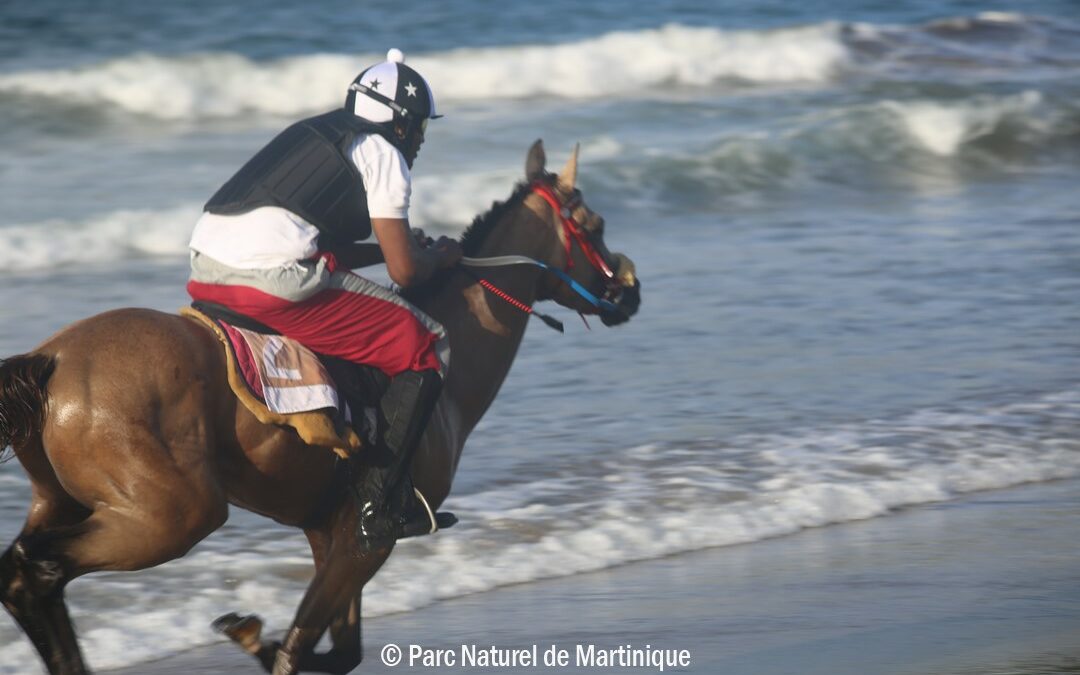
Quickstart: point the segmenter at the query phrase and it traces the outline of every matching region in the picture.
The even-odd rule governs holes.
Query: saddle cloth
[[[230,387],[242,404],[262,422],[292,427],[308,445],[330,447],[344,458],[362,446],[360,438],[350,426],[344,422],[336,386],[323,364],[313,352],[294,340],[278,335],[267,335],[235,326],[210,316],[192,307],[183,307],[179,314],[209,327],[224,346]]]

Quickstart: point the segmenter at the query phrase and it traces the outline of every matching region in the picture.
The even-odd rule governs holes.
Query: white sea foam
[[[820,82],[828,79],[847,59],[838,24],[827,23],[803,27],[765,31],[700,28],[677,25],[631,32],[616,32],[575,42],[553,45],[465,48],[444,52],[412,55],[408,62],[427,76],[440,100],[504,99],[549,96],[575,99],[623,95],[678,86],[706,86],[727,78],[751,82]],[[250,113],[292,116],[340,105],[349,82],[359,70],[380,58],[374,54],[328,54],[296,56],[261,63],[232,53],[207,53],[172,57],[139,54],[73,69],[30,71],[0,75],[0,93],[39,96],[72,104],[95,105],[166,120],[229,117]]]
[[[863,174],[908,161],[931,162],[948,160],[982,139],[999,138],[1009,147],[1049,148],[1075,137],[1080,128],[1080,113],[1070,103],[1047,98],[1033,89],[1012,95],[996,96],[983,95],[950,101],[920,99],[857,104],[808,113],[781,130],[743,129],[723,135],[703,148],[699,138],[693,147],[668,147],[662,153],[630,148],[613,135],[601,134],[584,142],[583,157],[586,162],[598,162],[589,175],[625,184],[637,196],[678,184],[704,195],[727,194],[771,188],[822,172],[815,170],[823,159]],[[202,204],[176,204],[163,209],[129,209],[94,215],[82,220],[62,220],[9,224],[0,222],[0,273],[46,268],[57,264],[110,262],[132,256],[183,255]],[[411,218],[414,225],[453,235],[461,230],[495,201],[505,199],[522,176],[519,166],[492,170],[419,171],[413,183]],[[922,157],[910,158],[912,148],[921,151]],[[658,200],[670,199],[670,194],[656,194]]]
[[[38,269],[69,263],[94,263],[114,261],[130,256],[181,255],[186,253],[191,230],[199,211],[198,206],[184,206],[161,210],[123,210],[92,217],[83,221],[54,220],[0,227],[0,270],[5,272]]]
[[[992,75],[1006,63],[1021,68],[1069,67],[1068,54],[1039,37],[1020,50],[979,38],[977,31],[985,25],[1068,32],[1076,29],[1070,22],[1004,12],[983,12],[975,15],[946,18],[918,25],[825,22],[772,30],[730,29],[672,24],[650,29],[615,32],[562,44],[496,46],[410,54],[407,62],[426,75],[440,101],[459,101],[548,97],[570,99],[663,94],[673,87],[709,87],[719,82],[812,84],[832,81],[838,74],[865,68],[895,68],[924,75],[928,68],[962,68],[968,77],[972,68],[987,67]],[[383,58],[376,52],[311,54],[259,61],[228,51],[168,56],[138,53],[73,68],[22,71],[0,74],[0,94],[48,99],[48,105],[88,105],[165,120],[224,118],[253,114],[292,117],[341,105],[348,84],[361,69]],[[926,37],[945,26],[967,40],[974,37],[978,50],[947,36]]]
[[[637,560],[785,535],[807,528],[881,516],[898,507],[952,499],[963,493],[1080,475],[1080,443],[1074,434],[1080,419],[1080,390],[981,410],[919,412],[897,420],[881,420],[780,434],[747,435],[722,443],[698,443],[687,447],[639,446],[568,469],[557,476],[491,487],[452,499],[448,505],[462,518],[462,526],[444,535],[405,542],[365,594],[366,616],[417,609],[433,602],[512,584],[600,569]],[[259,611],[273,632],[287,627],[311,570],[304,539],[296,532],[254,537],[256,518],[251,519],[199,547],[195,553],[156,571],[96,576],[92,584],[74,584],[70,597],[88,658],[99,669],[147,660],[214,640],[206,622],[225,611]],[[31,651],[13,628],[0,627],[0,673],[25,672]]]
[[[953,156],[962,145],[992,134],[1010,120],[1034,130],[1039,121],[1034,114],[1044,98],[1037,91],[1029,90],[1013,96],[978,98],[953,103],[933,102],[886,102],[881,105],[898,117],[907,133],[927,151],[940,156]]]
[[[585,141],[583,159],[598,162],[590,175],[623,183],[639,196],[676,182],[705,194],[732,193],[771,188],[813,173],[823,158],[862,172],[879,170],[879,164],[894,165],[914,148],[929,156],[917,161],[951,158],[978,140],[997,136],[1012,145],[1043,147],[1074,136],[1080,128],[1080,113],[1062,101],[1048,100],[1034,90],[1011,95],[974,97],[946,102],[921,99],[862,104],[810,113],[781,131],[751,129],[723,135],[710,145],[666,149],[663,155],[626,147],[616,136],[600,135]],[[9,224],[0,222],[0,273],[46,268],[57,264],[111,262],[131,256],[183,256],[202,204],[176,204],[163,209],[132,209],[94,215],[82,220],[62,220]],[[411,219],[416,226],[434,228],[435,233],[456,234],[495,201],[505,199],[523,173],[516,167],[493,170],[419,172],[413,183]],[[625,159],[616,165],[604,163],[614,158]],[[656,195],[657,200],[670,199],[670,194]]]

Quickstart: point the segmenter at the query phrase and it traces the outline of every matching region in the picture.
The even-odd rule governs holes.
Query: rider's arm
[[[396,218],[373,218],[371,222],[385,261],[390,278],[401,287],[408,287],[423,283],[439,270],[452,266],[460,260],[462,253],[457,241],[442,237],[430,247],[422,247],[410,229],[407,220]]]

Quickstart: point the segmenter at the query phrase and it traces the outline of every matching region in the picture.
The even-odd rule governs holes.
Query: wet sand
[[[1080,481],[1071,480],[972,495],[959,501],[906,509],[887,517],[806,531],[777,539],[630,564],[599,572],[515,586],[447,601],[417,611],[369,619],[365,624],[366,658],[358,673],[581,671],[586,672],[660,672],[656,667],[574,668],[545,667],[543,661],[546,648],[566,649],[573,667],[578,644],[612,651],[620,646],[689,651],[688,668],[665,668],[665,672],[744,674],[991,674],[1080,673]],[[254,660],[230,645],[220,644],[114,672],[151,674],[259,672]],[[462,667],[462,645],[503,649],[536,647],[540,665],[498,668]],[[454,667],[386,666],[380,660],[380,651],[391,642],[408,651],[410,645],[451,651],[457,663]]]

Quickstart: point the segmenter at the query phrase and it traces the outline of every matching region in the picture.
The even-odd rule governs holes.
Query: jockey
[[[377,368],[391,379],[380,406],[387,423],[383,439],[387,457],[361,474],[357,484],[360,546],[367,551],[386,546],[397,539],[431,531],[429,512],[415,497],[408,467],[439,394],[449,349],[443,327],[390,289],[354,274],[349,269],[385,262],[390,279],[404,288],[422,283],[438,271],[455,265],[463,254],[457,241],[442,236],[436,243],[410,231],[408,220],[412,164],[423,142],[428,119],[437,117],[431,89],[421,75],[405,64],[401,51],[391,48],[385,61],[366,69],[351,83],[344,108],[296,122],[268,143],[211,197],[192,234],[189,293],[194,300],[218,304],[251,318],[320,353]],[[373,232],[378,243],[367,243]]]

